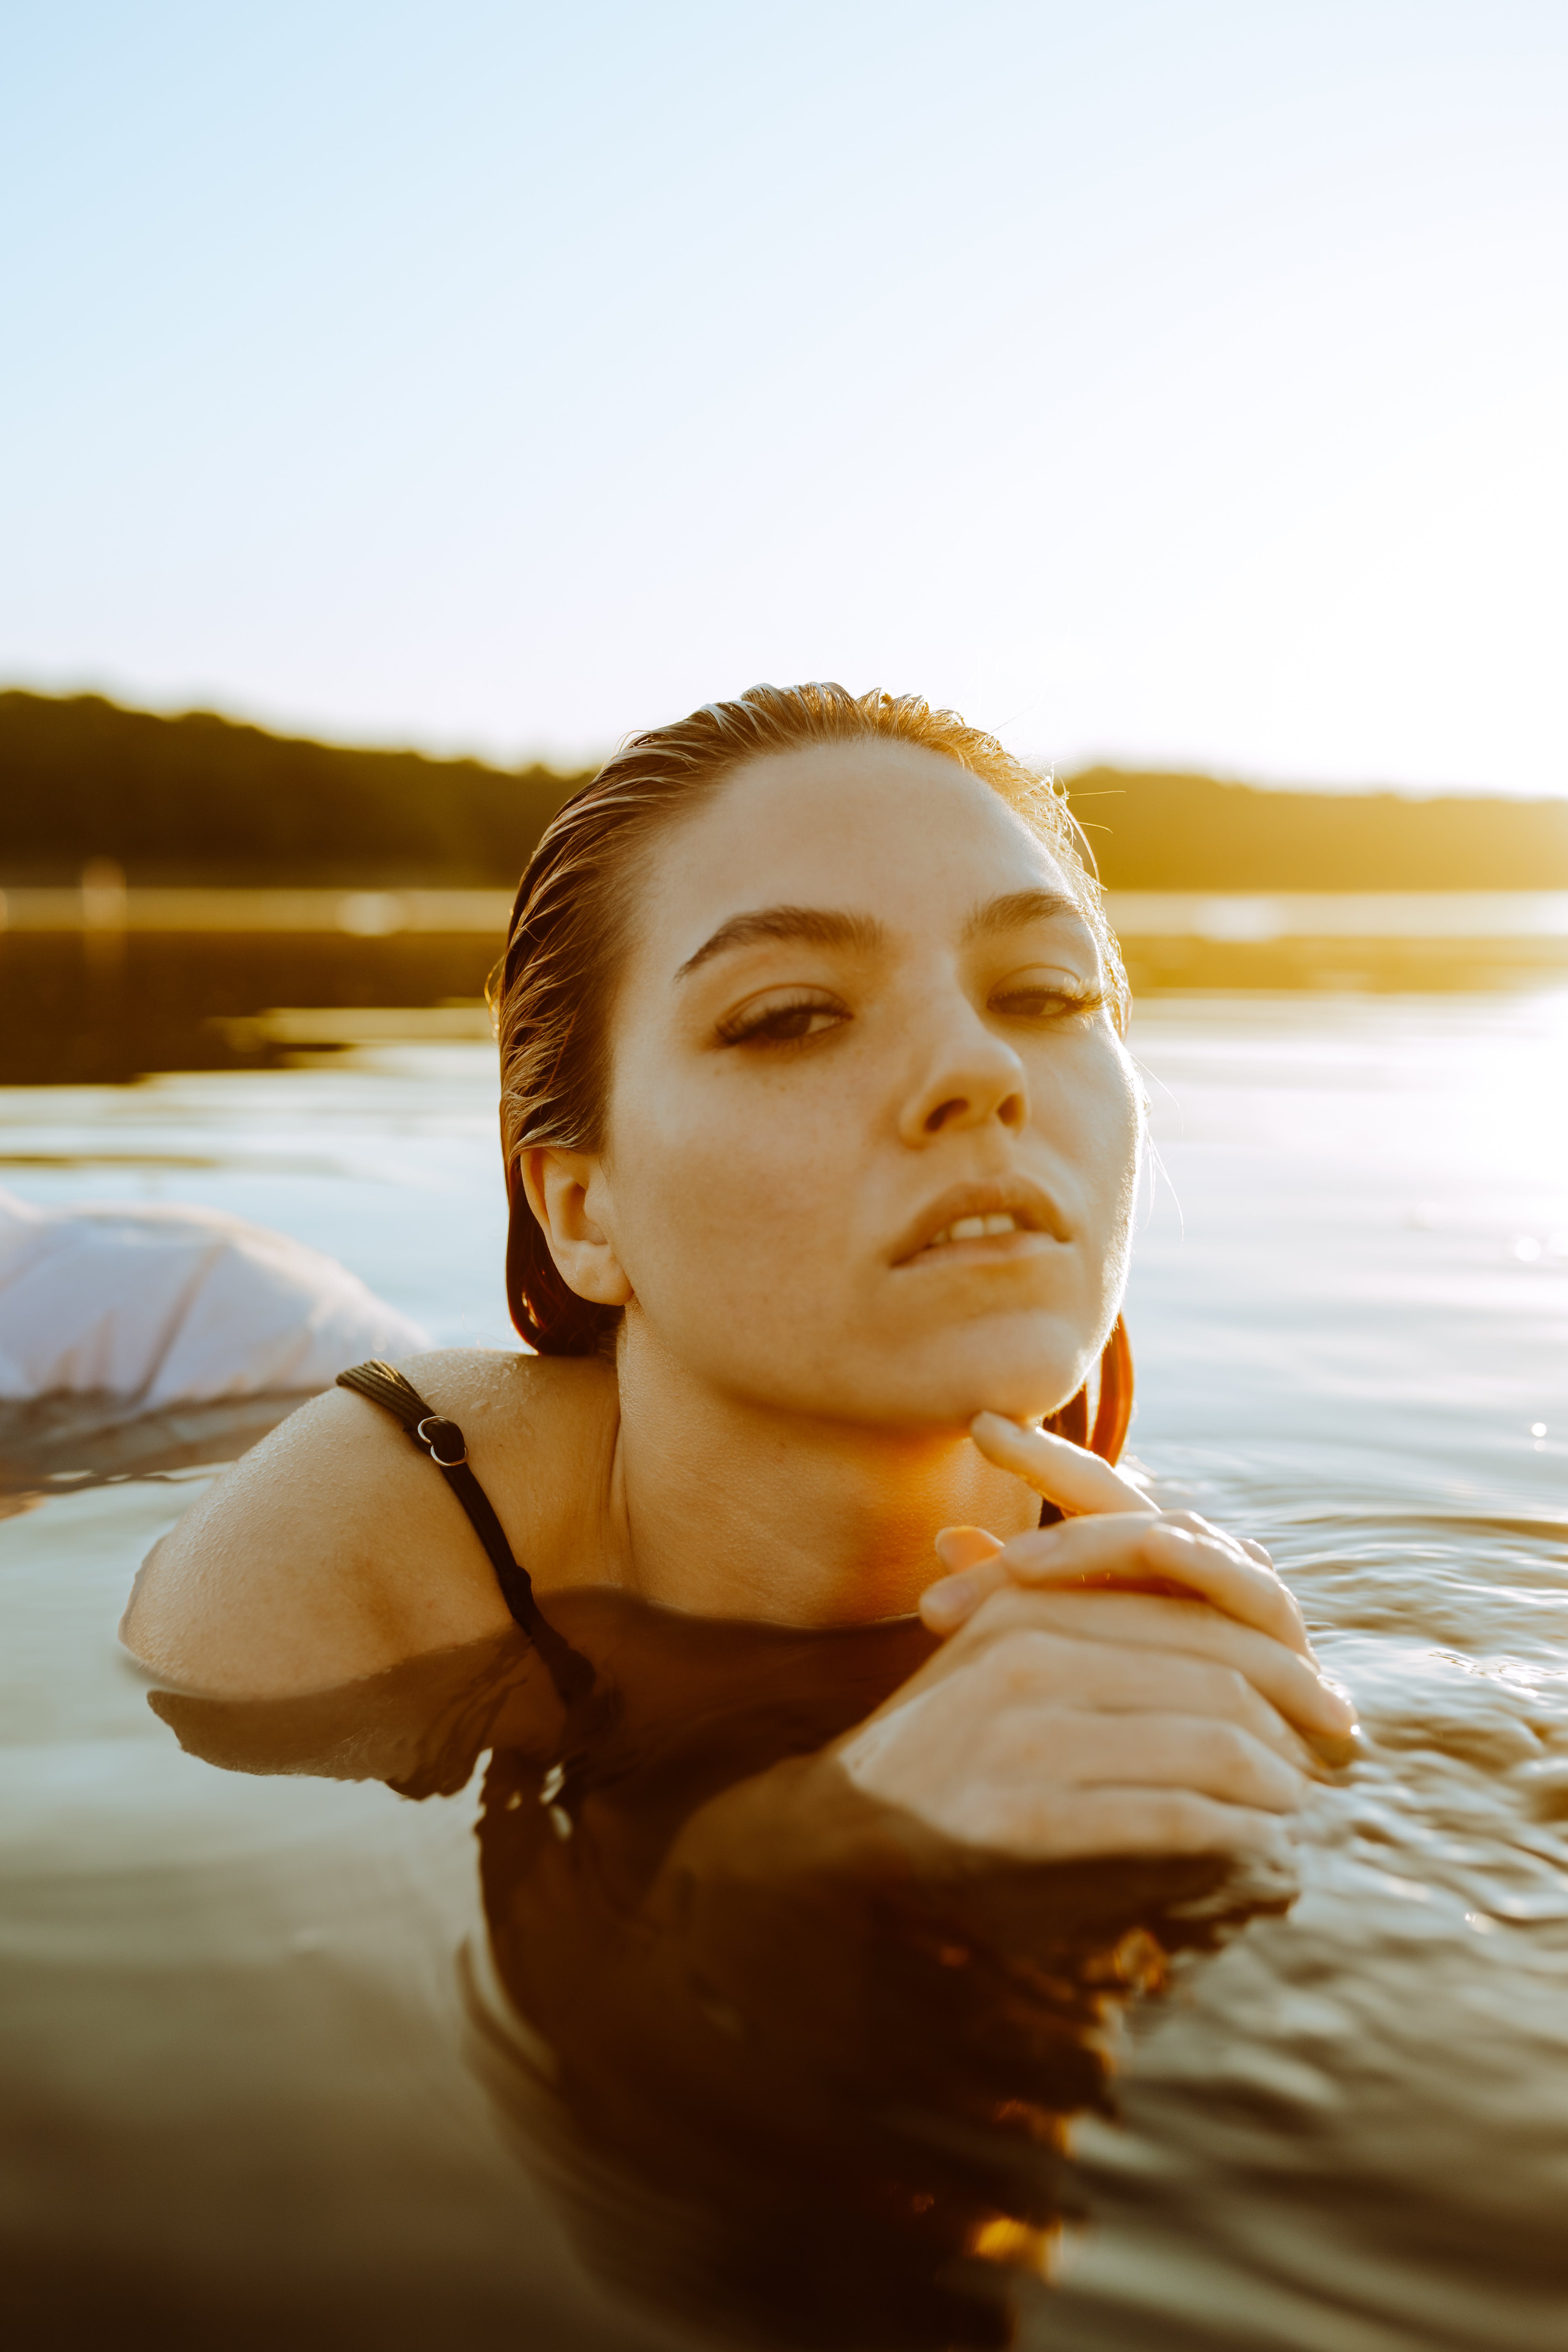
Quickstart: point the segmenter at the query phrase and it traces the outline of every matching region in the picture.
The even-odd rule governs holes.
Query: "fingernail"
[[[1357,1714],[1353,1701],[1341,1686],[1325,1675],[1319,1674],[1319,1685],[1323,1696],[1330,1702],[1336,1716],[1348,1732],[1355,1730],[1357,1724]]]

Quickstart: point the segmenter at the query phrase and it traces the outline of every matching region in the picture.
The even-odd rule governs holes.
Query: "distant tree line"
[[[0,885],[72,881],[89,858],[115,859],[133,884],[498,886],[513,882],[552,813],[585,778],[535,764],[511,772],[471,760],[433,760],[413,752],[351,750],[281,736],[203,712],[170,719],[122,709],[98,696],[55,698],[0,692]],[[1568,888],[1568,801],[1274,792],[1190,774],[1138,773],[1099,767],[1067,781],[1068,795],[1110,887],[1170,889]]]
[[[117,860],[132,884],[283,885],[335,884],[485,886],[514,882],[551,814],[584,778],[534,765],[511,773],[472,760],[435,760],[412,752],[353,750],[281,736],[200,711],[172,719],[122,709],[96,695],[57,699],[13,690],[0,694],[0,884],[73,880],[89,857]]]
[[[1138,889],[1304,890],[1568,888],[1568,798],[1528,799],[1488,795],[1414,797],[1390,792],[1345,793],[1265,790],[1191,774],[1136,773],[1099,767],[1068,780],[1068,797],[1109,887]]]

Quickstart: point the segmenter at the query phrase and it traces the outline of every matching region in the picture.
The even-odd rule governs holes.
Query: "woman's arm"
[[[335,1390],[307,1403],[218,1479],[154,1549],[140,1574],[120,1633],[127,1646],[162,1675],[219,1696],[279,1696],[335,1686],[420,1654],[496,1634],[511,1622],[487,1555],[447,1483],[390,1416],[352,1392]],[[521,1560],[561,1547],[559,1522],[575,1487],[578,1512],[593,1482],[593,1391],[569,1368],[494,1351],[454,1351],[412,1360],[402,1369],[436,1410],[461,1423],[476,1471]]]

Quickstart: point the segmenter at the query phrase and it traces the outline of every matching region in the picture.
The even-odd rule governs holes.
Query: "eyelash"
[[[1003,1009],[1018,1004],[1050,1005],[1068,1013],[1089,1014],[1102,1010],[1107,1001],[1102,991],[1091,983],[1081,982],[1053,989],[1040,986],[1016,990],[991,1001],[994,1007]],[[1027,1011],[1017,1017],[1032,1017]]]
[[[725,1046],[753,1043],[781,1046],[800,1045],[825,1033],[826,1025],[840,1025],[851,1017],[841,1004],[817,997],[802,995],[783,1003],[774,1003],[750,1016],[743,1012],[719,1024],[718,1036]],[[1056,989],[1036,988],[1018,990],[992,1000],[992,1008],[1005,1013],[1021,1003],[1029,1008],[1011,1015],[1016,1018],[1040,1018],[1042,1006],[1049,1006],[1068,1014],[1091,1014],[1102,1009],[1106,1001],[1102,992],[1090,983]],[[817,1014],[826,1016],[824,1029],[799,1028],[793,1034],[781,1033],[784,1024]]]
[[[802,1015],[825,1014],[840,1023],[848,1017],[842,1006],[817,997],[803,995],[783,1003],[773,1003],[758,1013],[742,1013],[719,1025],[718,1034],[724,1045],[734,1045],[752,1042],[786,1045],[805,1043],[815,1032],[804,1029],[793,1035],[781,1035],[773,1026]]]

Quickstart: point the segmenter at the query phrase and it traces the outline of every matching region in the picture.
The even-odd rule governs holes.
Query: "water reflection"
[[[484,1035],[481,992],[504,941],[508,890],[130,889],[113,867],[89,888],[0,890],[0,992],[15,1015],[0,1035],[0,1085],[122,1080],[153,1071],[264,1068],[294,1047]],[[1137,996],[1168,990],[1516,992],[1558,981],[1568,965],[1568,892],[1516,890],[1244,894],[1113,890],[1107,903]]]
[[[412,1012],[416,1022],[390,1034],[432,1034],[419,1013],[457,1014],[458,1035],[483,1034],[482,991],[502,940],[494,931],[373,934],[331,932],[0,930],[0,991],[14,1016],[0,1034],[0,1084],[30,1086],[128,1080],[149,1071],[265,1069],[299,1044],[364,1042],[353,1013]],[[345,1032],[301,1038],[259,1017],[276,1007],[335,1008],[352,1015]]]
[[[80,1489],[165,1475],[171,1471],[239,1458],[298,1406],[296,1392],[262,1392],[169,1406],[152,1413],[135,1409],[135,1402],[110,1391],[59,1392],[21,1401],[0,1400],[0,1517],[63,1488]]]
[[[858,1790],[835,1761],[831,1745],[908,1678],[935,1645],[916,1622],[821,1633],[682,1618],[608,1591],[556,1595],[560,1630],[596,1667],[595,1692],[568,1714],[518,1634],[410,1663],[356,1685],[285,1701],[223,1700],[158,1691],[151,1702],[189,1750],[229,1769],[381,1780],[411,1799],[457,1792],[489,1749],[477,1831],[488,1949],[465,1960],[471,2056],[529,2166],[555,2197],[591,2269],[650,2311],[767,2346],[992,2347],[1012,2341],[1019,2302],[1048,2274],[1060,2231],[1082,2209],[1067,2151],[1074,2116],[1110,2112],[1116,2020],[1128,2000],[1160,1990],[1177,1954],[1212,1949],[1258,1910],[1288,1907],[1288,1890],[1212,1862],[1033,1867],[957,1845]]]

